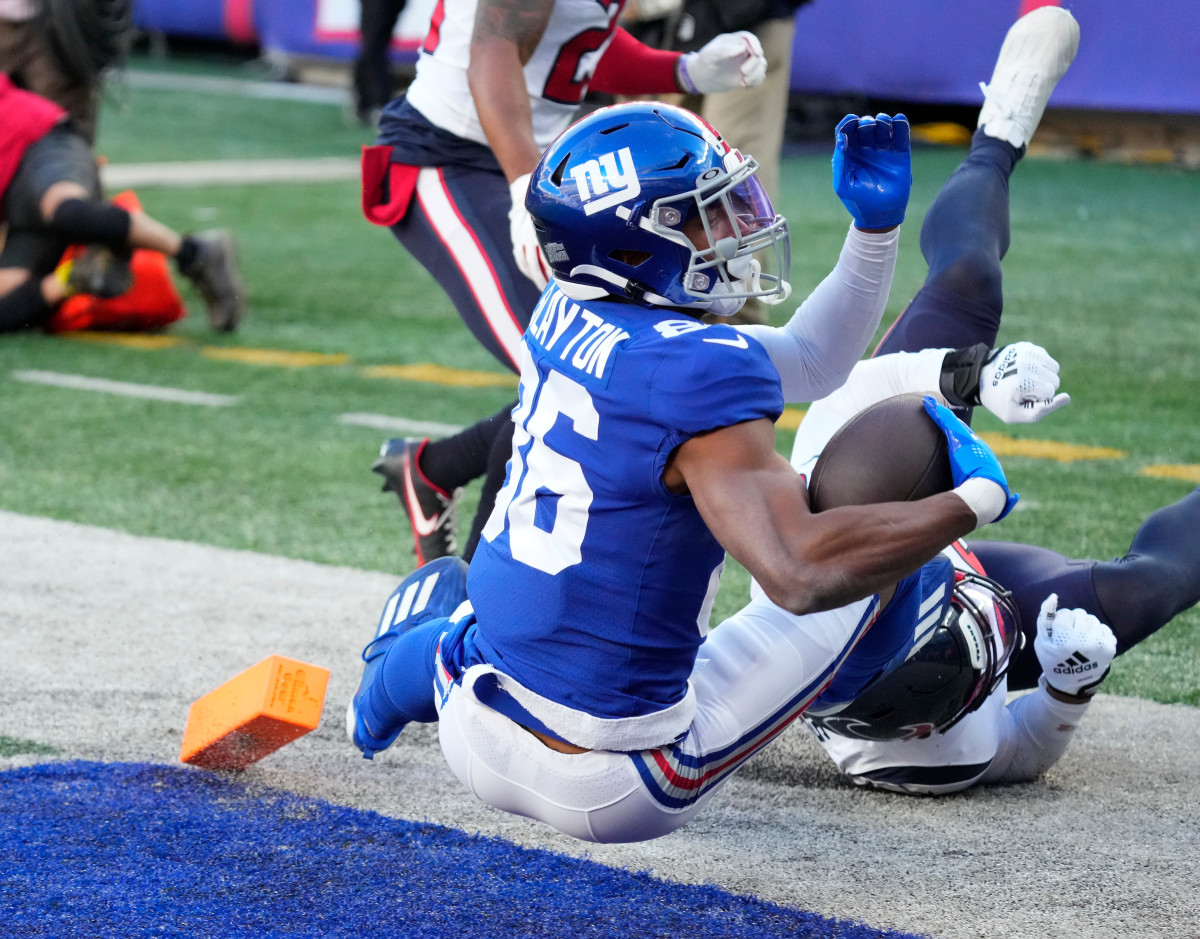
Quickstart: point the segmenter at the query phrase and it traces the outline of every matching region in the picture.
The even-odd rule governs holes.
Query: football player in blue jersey
[[[750,32],[725,33],[688,54],[649,48],[617,24],[623,3],[611,0],[459,0],[437,7],[406,94],[387,104],[381,116],[378,145],[365,151],[363,200],[369,220],[389,227],[394,237],[438,280],[474,337],[508,369],[520,371],[521,337],[550,274],[524,201],[531,172],[546,146],[573,120],[589,90],[627,95],[727,91],[762,83],[767,68],[758,39]],[[480,507],[461,554],[469,560],[504,473],[511,447],[511,404],[457,434],[436,440],[401,438],[385,441],[373,469],[385,478],[384,489],[396,492],[411,524],[418,564],[457,551],[457,500],[465,483],[484,475]]]
[[[918,501],[810,512],[801,476],[776,452],[774,423],[785,400],[815,400],[840,387],[875,332],[886,303],[911,182],[908,121],[902,116],[846,117],[835,131],[834,188],[854,218],[837,265],[783,327],[705,325],[701,313],[734,313],[750,295],[779,300],[791,290],[783,276],[764,273],[754,256],[775,251],[774,272],[790,270],[788,230],[755,177],[756,165],[691,112],[657,103],[631,103],[598,110],[569,128],[547,149],[532,176],[526,203],[554,278],[537,305],[521,346],[521,381],[509,471],[468,571],[460,558],[442,558],[421,568],[397,588],[385,607],[347,714],[347,734],[367,758],[389,747],[409,721],[438,722],[442,749],[456,777],[494,807],[533,817],[584,840],[629,841],[659,837],[689,822],[731,774],[806,708],[879,612],[876,591],[905,577],[958,538],[1007,514],[1015,500],[990,449],[944,407],[935,417],[952,444],[955,489]],[[861,603],[858,616],[821,621],[822,630],[798,628],[795,619],[743,618],[706,635],[726,551],[746,566],[769,601],[792,615]]]
[[[1153,513],[1139,527],[1126,554],[1111,560],[1074,559],[1039,546],[991,540],[957,544],[895,587],[882,614],[803,716],[840,770],[861,785],[919,794],[943,794],[976,784],[1027,781],[1045,771],[1064,754],[1112,660],[1200,601],[1200,546],[1192,534],[1200,524],[1200,489]],[[1050,93],[1075,56],[1079,26],[1067,10],[1044,6],[1016,21],[1001,49],[969,154],[936,198],[925,218],[920,243],[930,268],[926,281],[870,360],[857,365],[844,387],[810,407],[796,438],[791,462],[809,478],[825,443],[849,418],[877,401],[903,392],[939,393],[965,412],[980,404],[1008,423],[1037,421],[1069,401],[1058,389],[1058,364],[1039,347],[1023,341],[994,350],[1002,312],[1001,261],[1009,246],[1008,180],[1038,125]],[[750,606],[716,629],[716,634],[741,619],[793,618],[754,589]],[[801,629],[825,630],[819,619],[859,616],[855,606],[802,619]],[[1005,703],[1009,689],[1033,692]]]

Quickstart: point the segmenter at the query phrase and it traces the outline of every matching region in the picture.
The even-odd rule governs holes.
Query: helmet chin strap
[[[566,279],[555,277],[556,282],[561,290],[571,299],[583,301],[614,295],[627,295],[632,282],[627,278],[621,277],[603,268],[592,265],[579,265],[571,270],[571,276],[589,275],[613,285],[611,289],[578,284]],[[641,299],[648,304],[658,306],[675,306],[672,301],[651,291],[645,291],[640,294]]]
[[[761,282],[762,264],[755,258],[751,257],[733,258],[727,262],[726,268],[733,282],[732,287],[736,292],[758,293],[766,290]],[[763,296],[758,299],[768,305],[775,305],[786,301],[791,293],[791,284],[786,281],[778,281],[783,293],[772,296]]]

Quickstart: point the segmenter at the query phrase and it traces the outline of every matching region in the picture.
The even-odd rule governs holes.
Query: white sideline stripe
[[[420,421],[384,415],[365,413],[344,413],[337,418],[340,423],[367,427],[382,430],[397,431],[432,436],[448,436],[465,429],[461,426],[434,422]]]
[[[416,190],[419,198],[436,233],[452,256],[475,298],[491,330],[511,361],[519,363],[523,331],[517,324],[511,311],[508,307],[491,265],[472,235],[459,217],[443,184],[436,168],[423,168],[418,175]]]
[[[347,89],[291,82],[242,79],[214,76],[185,75],[127,69],[116,80],[117,84],[125,83],[134,88],[156,90],[182,91],[199,94],[216,94],[272,100],[286,100],[329,105],[345,105],[351,98]]]
[[[107,165],[101,168],[101,177],[105,188],[116,189],[157,185],[183,187],[217,184],[228,185],[254,185],[266,183],[339,181],[357,179],[360,175],[360,163],[357,158],[337,157],[323,157],[308,159],[220,160]]]
[[[15,370],[10,374],[17,381],[49,385],[76,390],[106,393],[185,404],[219,407],[235,405],[238,401],[237,397],[158,386],[144,385],[76,375],[36,370]]]

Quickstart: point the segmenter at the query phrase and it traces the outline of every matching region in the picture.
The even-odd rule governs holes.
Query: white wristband
[[[978,528],[995,520],[1003,511],[1008,501],[1008,497],[1003,487],[993,481],[979,477],[972,477],[951,491],[961,498],[976,515]]]

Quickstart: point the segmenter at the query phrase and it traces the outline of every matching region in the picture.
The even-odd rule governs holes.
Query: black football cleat
[[[429,439],[396,438],[388,440],[382,445],[379,458],[370,468],[385,478],[383,490],[395,492],[410,521],[418,566],[439,558],[455,554],[457,549],[458,503],[462,493],[461,487],[449,493],[428,480],[419,468],[419,457]]]

